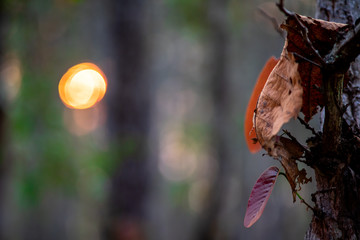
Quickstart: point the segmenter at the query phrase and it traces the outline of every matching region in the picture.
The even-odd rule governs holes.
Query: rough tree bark
[[[321,146],[312,150],[312,166],[315,171],[317,190],[312,196],[312,200],[315,202],[314,213],[308,232],[306,234],[305,239],[360,239],[360,163],[357,156],[360,154],[360,142],[358,141],[360,113],[360,106],[358,96],[360,84],[360,61],[358,57],[346,74],[349,78],[349,82],[345,88],[342,87],[341,81],[335,82],[335,78],[343,78],[343,75],[332,72],[324,72],[325,89],[327,98],[326,105],[325,122],[323,128],[323,132],[322,139],[313,139]],[[317,0],[316,18],[332,21],[356,25],[360,14],[360,2],[357,0]],[[344,92],[341,97],[342,90]],[[343,108],[345,112],[343,115]]]

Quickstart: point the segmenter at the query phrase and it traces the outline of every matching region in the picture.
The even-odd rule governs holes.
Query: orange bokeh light
[[[90,63],[81,63],[72,67],[64,74],[59,83],[58,90],[59,88],[59,94],[62,101],[67,107],[75,109],[84,109],[92,107],[104,97],[107,87],[107,82],[105,74],[94,64]]]

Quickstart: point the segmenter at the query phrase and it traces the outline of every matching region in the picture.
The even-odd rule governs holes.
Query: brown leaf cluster
[[[280,160],[292,189],[294,202],[296,198],[296,191],[301,190],[301,185],[311,181],[311,178],[307,178],[305,169],[299,170],[296,162],[303,154],[305,150],[293,137],[287,138],[276,136],[283,125],[292,118],[296,118],[301,110],[305,117],[307,123],[317,111],[324,106],[323,87],[323,68],[325,64],[324,57],[330,53],[335,43],[341,40],[345,33],[350,29],[348,25],[320,20],[298,15],[291,15],[281,27],[287,31],[287,38],[279,61],[270,74],[258,100],[254,117],[254,123],[257,139],[263,148],[272,156]]]
[[[287,41],[285,45],[279,61],[271,73],[259,97],[254,119],[257,138],[262,147],[272,156],[281,159],[281,163],[285,170],[286,175],[293,192],[293,200],[295,201],[296,197],[295,193],[300,189],[300,184],[306,183],[311,180],[307,178],[305,169],[299,170],[295,160],[299,158],[303,155],[303,148],[296,142],[286,138],[276,136],[283,124],[296,117],[300,111],[302,105],[303,89],[300,76],[298,70],[298,66],[293,55],[287,51]]]
[[[292,189],[294,203],[296,199],[296,192],[301,190],[301,184],[305,184],[312,181],[311,177],[309,178],[305,177],[307,176],[306,170],[304,169],[299,170],[296,160],[302,156],[304,151],[301,145],[293,140],[281,137],[276,145],[276,152],[279,157],[281,157],[281,163],[285,171],[286,176],[289,182]]]
[[[295,39],[287,39],[279,61],[269,76],[264,88],[259,97],[255,114],[254,124],[258,141],[267,152],[272,156],[280,160],[293,192],[293,199],[295,202],[296,196],[296,192],[301,189],[301,184],[305,184],[311,180],[311,178],[307,178],[305,169],[299,170],[296,160],[303,156],[304,150],[302,146],[296,141],[286,138],[277,136],[282,126],[292,118],[296,118],[301,110],[305,111],[309,108],[303,106],[313,102],[315,110],[319,104],[318,98],[322,97],[320,90],[321,82],[318,89],[311,80],[322,81],[321,69],[317,66],[308,61],[302,61],[289,50],[295,46],[292,41]],[[310,99],[309,94],[314,94]],[[309,49],[302,45],[307,50]]]
[[[324,58],[332,49],[335,43],[341,39],[345,32],[349,31],[349,26],[345,24],[325,21],[299,15],[295,15],[295,17],[291,16],[287,18],[286,23],[280,26],[287,31],[287,42],[288,40],[287,50],[294,54],[297,62],[303,88],[303,105],[301,110],[305,117],[305,121],[308,122],[318,111],[325,104],[323,96],[323,76],[321,71],[322,61],[319,57]],[[312,46],[308,43],[310,42]]]

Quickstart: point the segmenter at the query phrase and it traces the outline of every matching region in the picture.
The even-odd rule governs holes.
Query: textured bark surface
[[[342,23],[351,24],[356,24],[360,16],[360,2],[356,0],[317,0],[316,16],[315,17],[320,19]],[[346,121],[352,128],[356,133],[360,133],[360,101],[359,97],[360,85],[360,56],[355,61],[355,62],[351,64],[348,74],[350,80],[348,86],[344,89],[343,100],[345,105],[349,103],[351,104],[346,110],[344,117]]]
[[[311,155],[306,156],[308,161],[312,162],[312,166],[315,170],[315,174],[317,186],[317,191],[312,195],[312,199],[315,203],[314,214],[308,231],[304,239],[360,239],[360,165],[357,157],[360,152],[358,138],[359,129],[360,109],[358,95],[360,84],[360,61],[358,57],[346,74],[336,74],[332,72],[327,72],[324,81],[326,96],[326,107],[324,131],[322,139],[318,138],[314,138],[315,146],[311,148]],[[356,0],[317,0],[317,7],[316,18],[332,21],[350,24],[354,24],[360,15],[360,2]],[[344,76],[350,78],[346,88],[342,90],[342,80]],[[342,108],[349,104],[344,115],[342,113]]]

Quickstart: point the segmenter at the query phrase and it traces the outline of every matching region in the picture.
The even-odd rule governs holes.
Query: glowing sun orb
[[[92,107],[104,97],[107,87],[107,82],[106,77],[102,71],[95,64],[89,63],[81,63],[72,67],[64,74],[59,83],[58,89],[59,91],[59,95],[62,101],[67,107],[75,109],[84,109]]]

